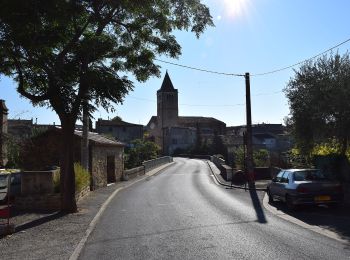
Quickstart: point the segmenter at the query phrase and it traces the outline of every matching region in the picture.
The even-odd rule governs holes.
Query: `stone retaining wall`
[[[61,198],[60,193],[49,193],[45,194],[32,194],[20,195],[15,198],[15,201],[14,205],[17,209],[24,210],[60,210],[61,208]],[[75,197],[77,202],[87,195],[88,195],[90,191],[90,187],[88,186],[84,188],[78,193],[77,192]]]
[[[145,172],[151,171],[153,169],[160,166],[168,163],[173,162],[173,157],[169,156],[166,156],[162,157],[147,161],[143,162],[143,166],[145,167]]]
[[[124,171],[124,175],[128,177],[125,178],[131,179],[129,178],[134,178],[138,176],[144,175],[145,173],[145,167],[143,166],[139,166],[141,167],[138,167],[127,170]]]
[[[211,156],[211,160],[216,166],[219,170],[220,170],[221,174],[226,181],[231,181],[233,176],[233,169],[229,166],[225,164],[225,160],[222,159],[216,156]]]
[[[22,172],[21,177],[21,193],[22,195],[31,194],[36,194],[53,193],[54,191],[53,178],[54,174],[57,174],[57,170],[52,170],[54,171],[26,171]]]

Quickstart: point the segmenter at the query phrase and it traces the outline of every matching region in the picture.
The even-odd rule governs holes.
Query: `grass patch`
[[[75,188],[76,192],[80,192],[82,190],[86,187],[90,185],[90,173],[81,166],[80,163],[74,163],[75,181]],[[56,192],[60,192],[60,172],[58,169],[54,174],[53,176],[54,190]]]

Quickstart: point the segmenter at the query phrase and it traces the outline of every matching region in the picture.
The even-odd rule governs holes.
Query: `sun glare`
[[[222,0],[225,8],[225,11],[226,15],[232,18],[235,18],[243,15],[247,9],[249,0]]]

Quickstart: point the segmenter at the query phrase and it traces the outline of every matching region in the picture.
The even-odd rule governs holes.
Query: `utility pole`
[[[255,186],[254,175],[253,154],[252,134],[252,130],[251,109],[250,88],[250,77],[249,73],[245,73],[246,91],[246,122],[247,120],[246,127],[247,127],[246,134],[247,148],[246,161],[247,171],[248,183],[249,187],[253,187]]]

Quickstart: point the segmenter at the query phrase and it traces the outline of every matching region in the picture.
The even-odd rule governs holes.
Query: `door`
[[[282,177],[285,172],[286,171],[280,171],[277,175],[274,182],[271,183],[270,188],[270,193],[274,198],[278,198],[278,200],[280,196],[279,196],[281,188],[281,183]]]
[[[115,169],[115,157],[114,155],[112,156],[107,156],[107,183],[112,183],[116,182]]]

